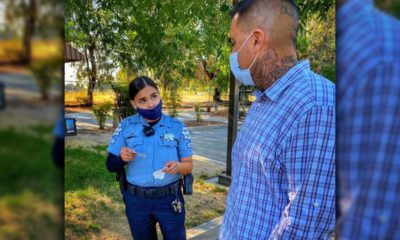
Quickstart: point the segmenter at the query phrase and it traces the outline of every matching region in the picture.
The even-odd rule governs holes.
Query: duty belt
[[[179,179],[178,181],[162,187],[150,187],[148,188],[136,186],[129,183],[127,185],[127,190],[130,194],[141,197],[150,198],[159,198],[170,195],[174,195],[178,192],[179,188]]]

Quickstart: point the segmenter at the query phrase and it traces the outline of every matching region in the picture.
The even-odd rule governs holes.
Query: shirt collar
[[[348,0],[338,9],[337,14],[337,32],[341,32],[343,28],[348,27],[349,24],[354,16],[361,12],[360,10],[369,7],[373,6],[373,0]]]
[[[309,60],[305,60],[298,63],[291,68],[290,68],[288,72],[283,75],[282,77],[275,81],[275,83],[270,87],[263,92],[259,90],[254,90],[254,94],[256,97],[256,99],[260,99],[264,94],[266,96],[272,101],[276,100],[278,96],[298,78],[298,75],[302,73],[310,70],[310,64]]]
[[[158,124],[160,124],[160,126],[164,126],[171,127],[171,123],[169,117],[162,113],[161,118]],[[148,122],[139,114],[137,114],[137,117],[133,119],[133,123],[138,123],[144,126],[149,126]]]

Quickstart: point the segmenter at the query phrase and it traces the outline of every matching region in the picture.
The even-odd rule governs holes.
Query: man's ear
[[[254,33],[254,39],[253,43],[255,48],[256,48],[257,51],[263,47],[265,40],[265,36],[266,38],[264,31],[260,30],[262,29],[256,28],[253,33]]]
[[[137,110],[137,108],[135,104],[134,100],[130,100],[130,103],[132,107],[136,110]]]

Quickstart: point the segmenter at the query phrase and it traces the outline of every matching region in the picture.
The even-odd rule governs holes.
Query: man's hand
[[[125,162],[129,162],[133,160],[136,156],[137,155],[134,150],[131,149],[127,147],[123,147],[120,152],[120,155],[123,161]]]
[[[180,163],[176,161],[171,161],[167,162],[164,166],[164,170],[162,171],[168,174],[175,174],[179,173],[180,167]]]

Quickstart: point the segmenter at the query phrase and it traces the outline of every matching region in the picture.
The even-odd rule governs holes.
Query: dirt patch
[[[229,116],[229,109],[227,108],[222,110],[221,110],[217,112],[211,112],[210,115],[212,116],[216,116],[228,118]]]
[[[184,121],[184,122],[187,127],[191,127],[206,126],[211,126],[220,125],[224,124],[224,122],[214,121],[202,121],[198,122],[195,120],[186,120],[188,121]]]
[[[91,112],[91,109],[86,107],[81,107],[77,106],[75,107],[67,106],[69,107],[65,107],[65,113],[75,113],[80,112],[78,113],[85,112]]]

